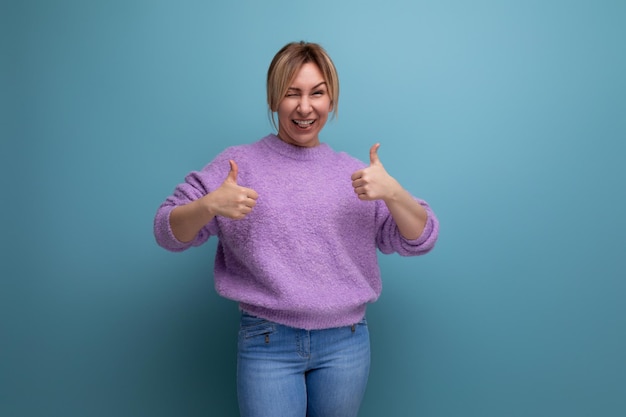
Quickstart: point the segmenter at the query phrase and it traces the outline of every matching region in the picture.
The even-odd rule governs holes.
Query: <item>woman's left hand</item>
[[[359,199],[366,201],[377,200],[387,200],[392,199],[394,195],[401,187],[399,183],[392,177],[388,174],[380,160],[377,153],[380,144],[378,143],[371,147],[370,152],[370,166],[355,172],[351,177],[354,190]]]
[[[410,240],[417,239],[423,231],[428,218],[426,210],[392,177],[387,173],[379,159],[377,152],[380,144],[376,143],[370,150],[370,166],[354,173],[351,178],[354,190],[360,200],[364,201],[375,200],[383,200],[389,210],[403,237]]]

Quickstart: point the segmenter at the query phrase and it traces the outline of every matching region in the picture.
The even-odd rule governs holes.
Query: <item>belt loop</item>
[[[356,329],[356,325],[354,323],[351,327],[352,334],[353,333],[354,333]]]

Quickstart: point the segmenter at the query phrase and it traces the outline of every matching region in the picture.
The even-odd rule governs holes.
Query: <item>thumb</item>
[[[237,182],[238,171],[238,167],[234,160],[229,160],[230,166],[230,170],[226,180],[232,182],[236,184]]]
[[[371,147],[370,152],[370,165],[381,164],[380,160],[377,153],[381,143],[377,143]]]

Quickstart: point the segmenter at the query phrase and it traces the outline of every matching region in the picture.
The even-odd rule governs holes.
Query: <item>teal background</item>
[[[178,255],[166,252],[153,242],[152,221],[156,208],[188,171],[201,167],[227,146],[255,141],[272,130],[265,108],[264,77],[273,54],[288,41],[304,39],[324,44],[339,69],[342,90],[338,118],[325,128],[323,140],[366,161],[371,143],[381,141],[380,157],[388,171],[413,193],[429,201],[441,220],[440,240],[434,252],[422,258],[380,257],[385,286],[381,299],[369,309],[373,356],[371,379],[360,416],[569,417],[626,416],[626,198],[624,184],[626,177],[626,2],[616,0],[440,1],[119,1],[4,1],[0,7],[1,85],[2,253],[0,289],[0,415],[4,417],[237,416],[234,367],[238,314],[236,305],[215,295],[211,271],[216,241]]]

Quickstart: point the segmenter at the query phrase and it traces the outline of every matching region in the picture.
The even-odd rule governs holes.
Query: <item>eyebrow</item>
[[[324,81],[321,82],[313,87],[312,90],[316,89],[327,83]],[[296,87],[288,87],[288,91],[289,90],[301,91],[301,89]]]

